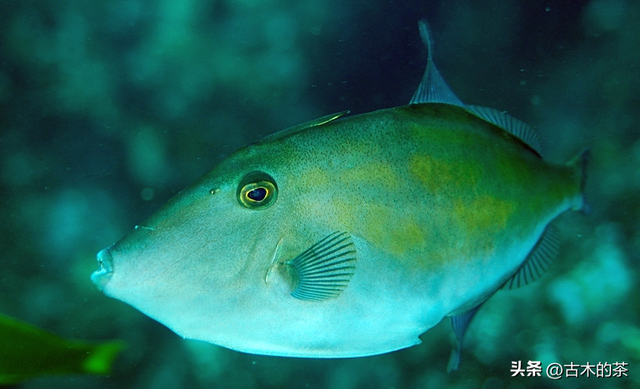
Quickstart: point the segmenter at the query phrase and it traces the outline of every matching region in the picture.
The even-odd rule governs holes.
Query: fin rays
[[[450,316],[451,325],[456,339],[455,345],[451,352],[447,367],[447,373],[458,369],[461,358],[461,353],[463,345],[464,335],[471,321],[481,306],[482,303],[462,315],[454,316]]]
[[[315,244],[292,260],[284,262],[287,267],[293,270],[294,286],[291,295],[301,300],[323,300],[338,297],[348,285],[355,271],[356,259],[356,250],[349,234],[345,232],[334,232]]]
[[[560,242],[559,234],[553,225],[548,225],[540,238],[524,262],[515,274],[504,284],[502,288],[511,289],[515,289],[529,284],[540,278],[552,264],[559,250]]]
[[[507,114],[492,108],[472,105],[465,106],[468,111],[481,118],[503,129],[523,142],[539,155],[541,157],[541,144],[539,136],[533,128],[521,121]]]
[[[432,46],[429,33],[429,29],[425,20],[419,22],[420,34],[424,45],[428,52],[428,57],[426,69],[421,82],[418,87],[409,104],[430,103],[444,103],[464,107],[462,102],[453,92],[449,87],[435,66],[432,55]]]
[[[424,20],[419,22],[419,28],[421,37],[424,45],[428,53],[427,65],[422,79],[409,104],[436,103],[442,103],[462,107],[471,113],[480,118],[499,127],[519,139],[539,156],[541,156],[541,143],[537,133],[528,125],[504,113],[494,109],[479,106],[465,105],[455,94],[450,88],[440,73],[437,69],[433,60],[432,44],[427,23]]]

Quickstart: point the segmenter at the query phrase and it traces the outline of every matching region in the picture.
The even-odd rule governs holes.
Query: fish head
[[[245,309],[259,309],[264,300],[288,294],[286,283],[279,285],[277,277],[271,277],[269,288],[265,288],[265,280],[283,236],[289,236],[289,242],[307,227],[302,223],[288,223],[285,214],[293,211],[285,205],[296,199],[295,190],[282,194],[280,180],[285,172],[282,167],[282,155],[275,152],[271,144],[249,146],[236,152],[191,186],[179,193],[158,211],[115,244],[98,253],[99,268],[91,277],[96,286],[107,295],[132,305],[151,317],[165,324],[180,334],[193,338],[207,325],[210,329],[221,318],[231,327],[246,314]]]
[[[116,243],[97,254],[99,269],[92,274],[92,280],[105,295],[123,301],[165,325],[183,337],[203,340],[235,349],[265,353],[271,346],[255,345],[252,339],[269,339],[269,335],[290,325],[304,327],[304,318],[314,313],[307,310],[320,309],[304,300],[331,299],[344,289],[354,269],[354,245],[341,226],[340,215],[329,207],[323,206],[336,190],[317,167],[316,161],[310,162],[309,155],[295,151],[286,139],[250,145],[234,153],[195,183],[178,194],[153,215]],[[299,273],[317,271],[316,263],[322,263],[329,275],[335,279],[335,287],[325,290],[324,285],[298,290]],[[326,262],[316,254],[298,258],[315,243],[332,253],[332,259]]]

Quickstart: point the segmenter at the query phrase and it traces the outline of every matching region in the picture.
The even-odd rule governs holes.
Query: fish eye
[[[247,192],[246,196],[250,199],[257,202],[262,201],[269,195],[269,189],[265,187],[261,186],[253,189]]]
[[[246,175],[241,181],[238,187],[237,195],[239,203],[244,206],[251,209],[265,209],[274,203],[277,197],[278,190],[274,179],[269,175],[263,172],[255,171]]]

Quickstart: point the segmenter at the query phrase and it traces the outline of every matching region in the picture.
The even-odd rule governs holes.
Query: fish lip
[[[98,269],[91,274],[91,279],[92,281],[100,291],[104,291],[104,289],[111,278],[113,273],[113,261],[111,253],[108,247],[97,253]]]

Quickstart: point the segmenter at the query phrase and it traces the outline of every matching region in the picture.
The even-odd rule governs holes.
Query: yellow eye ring
[[[265,173],[256,171],[248,174],[242,179],[238,187],[237,197],[240,204],[251,209],[265,209],[274,203],[277,198],[278,189],[272,177]]]

